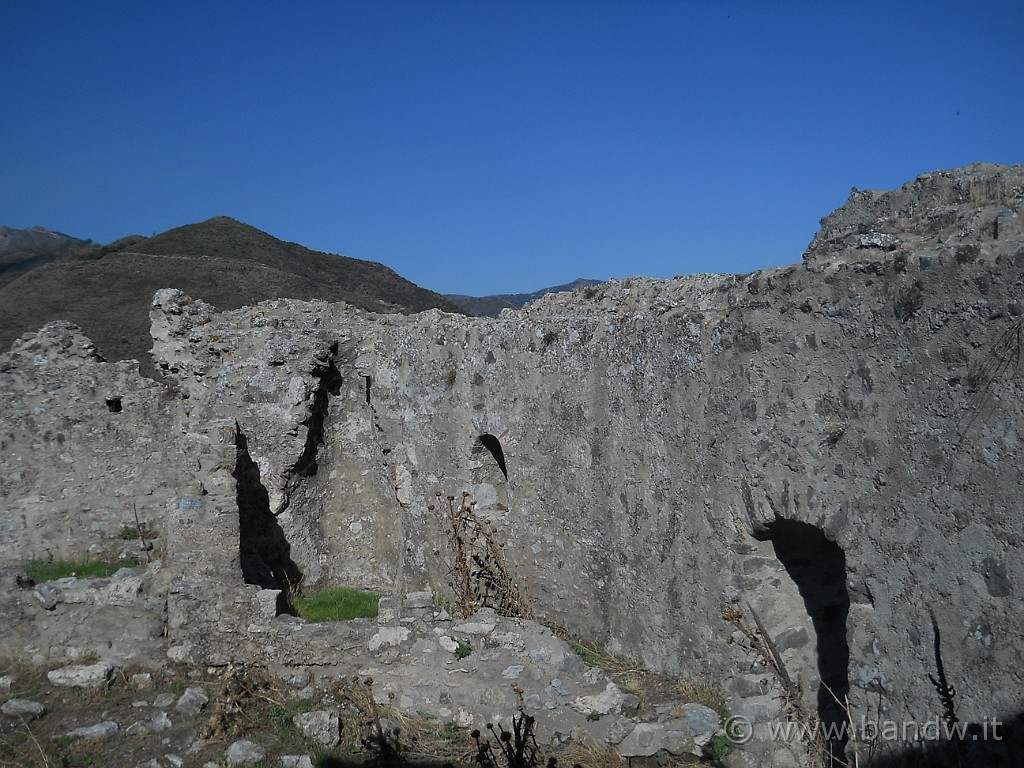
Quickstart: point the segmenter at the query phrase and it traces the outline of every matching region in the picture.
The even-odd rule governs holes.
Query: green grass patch
[[[84,560],[74,561],[52,560],[34,560],[26,563],[24,567],[27,575],[37,583],[73,576],[80,578],[101,577],[109,577],[122,568],[138,566],[138,560],[133,558],[119,561],[94,561]]]
[[[339,587],[325,590],[312,596],[292,598],[292,605],[298,615],[312,622],[339,621],[362,617],[375,618],[378,614],[379,595],[345,587]]]

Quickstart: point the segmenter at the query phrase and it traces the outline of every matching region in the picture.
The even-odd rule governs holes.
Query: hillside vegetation
[[[309,300],[343,301],[369,311],[408,313],[434,308],[460,313],[464,311],[442,296],[415,285],[384,265],[316,251],[277,238],[228,217],[217,217],[204,222],[179,227],[150,238],[128,237],[104,247],[95,246],[34,266],[0,288],[0,349],[7,349],[16,337],[54,320],[68,320],[81,326],[107,359],[138,359],[149,369],[149,306],[153,295],[159,288],[174,287],[224,310],[282,297]]]

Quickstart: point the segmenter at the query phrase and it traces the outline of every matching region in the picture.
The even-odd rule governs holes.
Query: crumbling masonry
[[[698,275],[667,281],[631,279],[550,297],[494,320],[430,312],[412,316],[373,315],[342,305],[281,300],[221,313],[170,288],[155,295],[152,313],[153,354],[164,380],[143,379],[133,363],[104,363],[77,329],[57,323],[19,340],[0,360],[1,554],[3,561],[121,551],[117,530],[139,516],[160,530],[167,590],[167,634],[171,658],[216,664],[233,660],[330,668],[344,647],[344,628],[304,627],[276,620],[280,589],[341,583],[399,594],[448,590],[444,526],[430,505],[441,495],[470,493],[495,528],[537,614],[663,671],[725,681],[737,710],[756,720],[772,716],[762,695],[765,673],[740,646],[722,612],[727,606],[759,618],[809,707],[832,718],[820,680],[858,706],[926,718],[939,710],[926,675],[934,671],[929,610],[941,625],[947,673],[955,679],[962,719],[1012,718],[1024,697],[1024,572],[1021,445],[1024,429],[1019,363],[1024,292],[1024,168],[983,165],[923,176],[892,193],[858,192],[823,223],[801,264],[742,276]],[[28,643],[9,628],[3,644]]]

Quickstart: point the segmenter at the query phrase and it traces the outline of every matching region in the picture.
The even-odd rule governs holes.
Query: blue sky
[[[614,2],[443,2],[38,2],[2,0],[0,12],[0,225],[45,227],[103,242],[226,215],[309,247],[386,264],[420,285],[445,293],[483,294],[526,291],[583,277],[671,276],[696,272],[743,272],[797,262],[823,217],[846,200],[851,187],[891,189],[927,171],[979,162],[1024,163],[1024,4],[1017,2]]]

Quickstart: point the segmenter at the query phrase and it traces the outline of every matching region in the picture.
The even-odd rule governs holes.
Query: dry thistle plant
[[[436,491],[437,504],[427,506],[440,517],[445,527],[450,555],[449,566],[451,577],[449,584],[455,595],[454,609],[462,616],[472,615],[481,607],[492,607],[502,615],[520,618],[533,618],[533,612],[521,588],[508,567],[503,551],[505,545],[498,541],[496,532],[488,520],[481,520],[476,511],[476,502],[468,491],[464,491],[458,504],[454,495],[444,497],[447,503],[447,515],[440,508],[443,493]]]

